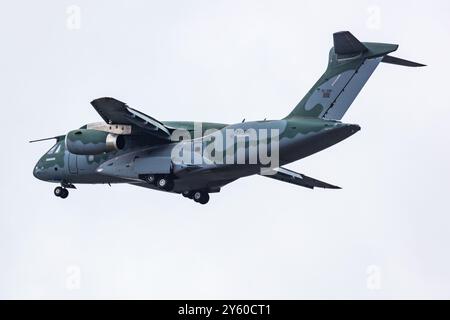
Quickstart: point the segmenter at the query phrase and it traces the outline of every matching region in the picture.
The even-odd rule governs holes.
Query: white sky
[[[342,1],[78,1],[16,1],[3,4],[0,13],[0,92],[3,129],[0,190],[0,298],[340,298],[450,298],[450,212],[448,202],[450,176],[448,78],[449,71],[450,1]],[[198,120],[229,123],[284,117],[323,73],[334,31],[349,30],[362,41],[400,43],[396,56],[428,64],[427,68],[411,69],[381,64],[343,120],[361,125],[362,130],[344,142],[310,158],[292,164],[287,167],[339,186],[344,190],[309,190],[257,176],[239,180],[213,195],[209,204],[202,206],[179,196],[128,186],[81,186],[64,201],[53,196],[54,185],[38,181],[31,175],[35,163],[52,142],[28,145],[27,140],[56,135],[100,119],[88,102],[95,98],[111,95],[160,120]],[[81,8],[81,29],[68,30],[66,8],[73,3]]]

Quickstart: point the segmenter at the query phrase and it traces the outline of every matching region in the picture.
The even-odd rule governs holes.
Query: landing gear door
[[[69,172],[71,174],[76,174],[78,173],[77,160],[77,155],[70,153],[69,154],[68,162]]]

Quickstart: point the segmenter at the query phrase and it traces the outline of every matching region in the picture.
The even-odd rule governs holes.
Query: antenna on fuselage
[[[62,137],[66,137],[63,135],[59,136],[58,136],[46,138],[34,140],[29,141],[29,143],[34,143],[44,141],[56,139],[58,142]]]

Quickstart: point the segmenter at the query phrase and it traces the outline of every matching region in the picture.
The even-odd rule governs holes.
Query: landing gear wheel
[[[172,180],[166,177],[162,177],[158,179],[156,183],[159,188],[167,191],[173,190],[172,189],[174,185]]]
[[[153,175],[149,175],[145,176],[144,180],[149,184],[154,184],[155,182],[155,176]]]
[[[203,197],[199,202],[200,204],[204,204],[203,205],[208,203],[210,198],[209,194],[207,193],[205,193]]]
[[[210,198],[208,193],[203,191],[196,191],[193,195],[193,199],[196,203],[197,202],[201,204],[207,204]]]
[[[62,197],[61,196],[64,192],[64,188],[60,187],[56,187],[54,190],[54,195],[58,197]]]
[[[183,197],[190,198],[188,199],[193,199],[193,195],[195,194],[191,191],[183,191],[182,193]]]
[[[54,190],[54,195],[63,199],[67,198],[69,194],[69,191],[66,189],[62,187],[56,187]]]
[[[63,192],[60,197],[63,199],[66,199],[69,195],[69,191],[67,189],[63,189]]]

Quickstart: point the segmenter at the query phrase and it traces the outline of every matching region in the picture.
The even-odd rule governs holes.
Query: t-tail
[[[375,43],[362,43],[357,39],[348,31],[334,33],[334,47],[330,50],[328,67],[326,71],[313,87],[286,118],[301,117],[310,117],[327,119],[332,120],[341,120],[344,115],[380,62],[410,67],[420,67],[425,65],[422,64],[398,58],[388,55],[398,49],[398,45],[393,44]]]

